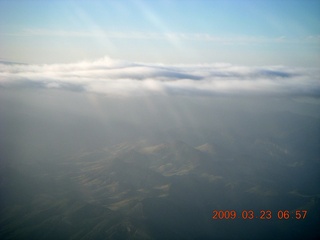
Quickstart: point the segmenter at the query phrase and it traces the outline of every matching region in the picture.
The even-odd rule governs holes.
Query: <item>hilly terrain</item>
[[[31,102],[14,100],[2,94],[1,122],[0,201],[0,239],[196,239],[318,239],[320,235],[319,225],[320,221],[320,126],[318,117],[305,114],[301,109],[296,111],[257,110],[257,106],[251,111],[247,104],[222,102],[213,102],[173,98],[170,108],[159,100],[147,104],[154,104],[150,111],[145,110],[145,100],[135,100],[124,102],[120,100],[100,99],[105,108],[91,109],[84,99],[77,95],[63,107],[63,101],[46,109],[42,104],[51,94],[38,96],[25,94]],[[223,211],[237,211],[236,219],[213,219],[214,210]],[[254,211],[255,218],[243,220],[242,211]],[[278,211],[290,211],[290,219],[279,219]],[[272,211],[271,219],[260,219],[261,211]],[[296,211],[307,211],[305,218],[296,219]],[[81,111],[70,106],[79,102],[83,105]]]
[[[64,159],[55,159],[48,165],[41,162],[35,162],[23,167],[23,171],[18,168],[11,168],[2,177],[2,192],[6,194],[2,199],[3,203],[1,211],[1,239],[197,239],[237,239],[255,239],[258,233],[263,240],[274,236],[279,239],[318,235],[319,214],[320,204],[319,177],[318,173],[319,163],[316,159],[302,159],[290,154],[290,144],[285,148],[281,144],[281,139],[256,139],[252,142],[238,144],[244,146],[233,146],[222,150],[213,143],[205,143],[199,146],[192,146],[182,141],[175,141],[149,145],[147,141],[128,142],[89,152],[82,152]],[[213,209],[222,210],[235,210],[240,213],[244,209],[256,210],[257,214],[261,210],[271,210],[275,213],[279,210],[290,210],[301,209],[308,210],[308,218],[303,220],[278,220],[276,216],[269,220],[212,220]]]

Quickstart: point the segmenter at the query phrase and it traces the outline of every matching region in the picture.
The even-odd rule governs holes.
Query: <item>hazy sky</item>
[[[133,0],[107,1],[36,1],[0,0],[0,61],[8,61],[30,63],[62,63],[96,59],[106,56],[117,59],[122,59],[132,61],[153,62],[169,64],[175,63],[203,63],[224,62],[243,65],[278,65],[308,67],[320,66],[320,1],[314,0],[303,0],[297,1],[291,0],[279,1],[267,0],[217,1],[213,0],[193,1],[137,1]]]

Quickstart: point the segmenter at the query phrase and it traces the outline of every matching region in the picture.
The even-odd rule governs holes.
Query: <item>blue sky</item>
[[[30,63],[61,63],[100,58],[104,56],[132,61],[153,62],[169,64],[174,63],[203,63],[224,62],[245,65],[283,65],[307,67],[315,67],[320,65],[320,1],[312,0],[258,1],[260,0],[226,1],[205,0],[201,1],[178,0],[174,1],[113,1],[7,1],[0,0],[0,60]]]

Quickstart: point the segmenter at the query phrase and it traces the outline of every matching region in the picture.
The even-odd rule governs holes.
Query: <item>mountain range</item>
[[[15,179],[10,179],[8,172],[2,179],[2,192],[7,192],[1,215],[1,239],[8,239],[197,239],[236,239],[255,239],[258,234],[263,234],[260,239],[266,239],[274,234],[279,239],[306,235],[319,234],[316,226],[319,222],[320,196],[319,188],[315,182],[319,176],[309,171],[320,166],[318,162],[299,161],[280,145],[269,140],[256,139],[253,146],[248,146],[236,154],[225,154],[226,149],[221,150],[213,143],[205,143],[199,146],[192,146],[182,141],[173,141],[151,145],[146,141],[128,142],[89,152],[82,152],[61,160],[53,159],[50,165],[39,162],[25,166],[23,172],[16,168],[9,169],[15,172]],[[308,220],[298,220],[280,221],[274,216],[272,220],[212,220],[212,212],[214,210],[236,210],[239,214],[244,209],[263,210],[271,210],[275,213],[279,210],[288,210],[303,209],[308,210]],[[301,175],[308,174],[308,178],[300,179]],[[8,181],[4,186],[3,181]]]
[[[159,97],[119,99],[53,90],[13,92],[2,90],[0,97],[0,239],[194,239],[318,239],[320,235],[319,225],[320,221],[320,141],[319,106],[289,99],[256,98],[252,99],[208,97]],[[213,219],[213,210],[222,211],[237,211],[236,219]],[[257,219],[243,219],[241,212],[253,210]],[[272,219],[258,219],[262,211],[272,211]],[[279,219],[278,212],[289,210],[291,219]],[[307,210],[305,219],[295,219],[295,211]]]

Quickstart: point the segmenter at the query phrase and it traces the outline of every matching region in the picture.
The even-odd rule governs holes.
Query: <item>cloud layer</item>
[[[266,67],[249,67],[226,64],[179,65],[147,64],[114,60],[106,57],[95,61],[85,61],[72,64],[61,64],[39,65],[10,64],[0,63],[0,86],[7,88],[59,88],[67,90],[88,92],[119,96],[162,94],[212,95],[291,95],[320,97],[320,89],[319,70],[313,69],[305,69],[274,66]]]
[[[157,32],[131,31],[122,32],[120,31],[113,31],[113,32],[101,30],[89,31],[76,31],[48,29],[41,29],[30,28],[20,31],[22,32],[6,33],[0,33],[0,35],[9,36],[29,36],[68,37],[84,37],[95,38],[124,39],[141,39],[156,40],[179,41],[192,41],[213,42],[225,44],[243,44],[266,43],[280,43],[284,44],[291,43],[302,44],[300,43],[315,44],[319,44],[320,40],[320,35],[313,35],[305,36],[298,38],[292,38],[284,36],[272,37],[265,37],[251,36],[251,37],[239,35],[233,36],[218,36],[210,34],[198,33],[170,32],[165,32],[161,33]]]

